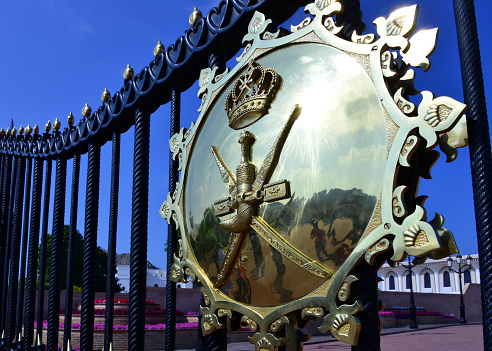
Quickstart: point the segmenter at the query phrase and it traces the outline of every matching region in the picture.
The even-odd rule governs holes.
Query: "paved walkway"
[[[455,350],[466,351],[478,351],[483,349],[482,324],[470,324],[468,325],[420,325],[418,330],[411,330],[407,327],[383,329],[381,339],[381,350],[384,351],[416,351],[451,351]],[[351,346],[347,344],[337,341],[329,335],[323,336],[316,336],[304,344],[303,351],[324,350],[337,351],[350,350]],[[255,346],[247,342],[229,343],[227,351],[253,351]],[[183,349],[179,351],[192,351],[195,349]]]

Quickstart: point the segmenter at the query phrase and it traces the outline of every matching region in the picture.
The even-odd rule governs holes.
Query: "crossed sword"
[[[220,226],[232,234],[230,244],[214,284],[214,288],[220,288],[228,281],[236,262],[245,242],[246,234],[253,229],[284,256],[310,273],[323,278],[328,278],[332,275],[330,271],[295,248],[258,215],[259,206],[264,202],[271,202],[286,199],[291,197],[289,180],[283,180],[264,185],[268,183],[277,165],[282,149],[294,123],[301,113],[302,109],[296,104],[291,111],[288,119],[281,130],[257,174],[256,167],[252,161],[253,145],[257,139],[250,131],[243,131],[238,141],[241,145],[241,162],[236,170],[237,179],[229,169],[222,158],[217,147],[211,146],[212,151],[224,183],[230,195],[229,197],[214,202],[215,216],[219,217],[234,213],[237,209],[237,214],[232,218],[220,221]]]

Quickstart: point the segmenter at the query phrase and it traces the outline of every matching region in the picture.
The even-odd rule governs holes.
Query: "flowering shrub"
[[[188,311],[186,315],[189,316],[198,316],[199,312]]]
[[[129,299],[121,298],[115,298],[114,301],[114,303],[129,303]],[[97,304],[106,303],[106,300],[104,299],[96,299],[93,301]],[[155,303],[154,300],[150,299],[147,299],[146,302],[148,304],[153,304]]]
[[[446,318],[455,318],[455,315],[453,314],[443,314],[443,317]]]
[[[443,315],[439,312],[434,312],[420,311],[416,311],[416,316],[441,316]],[[410,318],[410,313],[395,313],[395,318],[399,319]]]
[[[395,310],[408,310],[409,308],[409,306],[393,306],[388,309]],[[424,307],[420,306],[416,306],[415,309],[418,310],[424,310]]]
[[[166,310],[154,309],[146,309],[145,315],[166,315]],[[114,310],[113,311],[113,315],[129,315],[129,309],[116,309]],[[105,309],[94,309],[95,316],[96,315],[105,315]],[[199,312],[195,312],[189,311],[186,315],[191,316],[197,316]],[[78,310],[73,310],[71,315],[80,315],[82,311]],[[176,315],[183,316],[185,315],[181,310],[176,310]],[[66,314],[65,313],[65,310],[61,310],[58,312],[62,315]]]
[[[198,328],[198,322],[194,322],[190,323],[176,323],[176,329],[189,329]],[[166,326],[165,323],[159,323],[157,324],[146,324],[145,327],[146,330],[165,330]],[[115,324],[113,327],[114,330],[128,330],[128,325]],[[104,330],[105,324],[95,323],[94,326],[94,330]],[[82,324],[78,323],[72,323],[71,326],[72,329],[80,329]],[[59,329],[64,329],[64,323],[59,323]],[[47,322],[46,319],[43,323],[43,328],[47,328]],[[35,320],[34,324],[35,328],[37,326],[37,322]],[[72,350],[80,350],[74,348]]]
[[[394,318],[395,314],[396,313],[389,311],[380,311],[379,314],[381,317],[389,317],[393,316]]]

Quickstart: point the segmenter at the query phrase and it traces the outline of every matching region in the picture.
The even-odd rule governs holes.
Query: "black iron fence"
[[[73,256],[78,208],[80,163],[82,154],[88,154],[87,169],[87,187],[81,196],[85,196],[85,206],[80,346],[82,351],[93,350],[95,278],[100,177],[109,177],[100,173],[101,148],[111,141],[112,154],[106,295],[106,307],[104,348],[109,351],[113,335],[113,306],[119,183],[120,135],[134,126],[134,149],[131,234],[129,350],[144,350],[145,320],[149,171],[150,117],[160,106],[171,103],[170,136],[180,130],[180,93],[195,83],[201,70],[207,67],[223,69],[226,62],[240,50],[241,39],[255,11],[260,11],[277,23],[281,23],[310,1],[256,0],[227,0],[211,10],[171,46],[158,51],[154,61],[135,76],[128,71],[123,87],[93,112],[85,109],[85,116],[79,123],[60,130],[59,124],[54,123],[52,133],[48,128],[41,134],[37,128],[16,131],[13,127],[0,135],[0,189],[1,193],[0,254],[0,331],[5,331],[1,339],[1,349],[42,349],[44,286],[40,282],[36,314],[36,281],[44,282],[47,257],[48,218],[53,216],[49,280],[47,350],[58,350],[61,272],[66,269],[65,327],[62,347],[65,351],[71,336]],[[474,135],[488,130],[484,100],[481,84],[465,100],[470,105],[469,124],[472,160],[480,162],[473,169],[477,195],[476,202],[479,229],[482,285],[486,290],[492,280],[490,273],[490,209],[490,142],[487,135]],[[475,24],[466,17],[474,12],[472,1],[455,0],[459,19],[468,19],[458,27],[464,43],[472,42],[477,33],[465,26]],[[468,61],[464,61],[465,90],[480,78],[468,76],[480,72],[480,58],[477,47],[462,46],[462,57],[474,58],[472,73],[467,71]],[[344,23],[348,32],[360,27],[360,1],[340,1],[350,10],[343,13],[348,17],[336,19]],[[168,228],[167,273],[171,272],[172,258],[177,249],[177,234],[173,225]],[[174,350],[175,314],[169,312],[166,317],[166,349]],[[490,292],[483,295],[485,343],[490,343]],[[167,279],[166,311],[176,310],[176,284]],[[70,219],[65,219],[67,165],[73,167],[70,200]],[[65,220],[69,220],[70,228],[67,264],[62,267],[63,233]],[[169,157],[169,191],[173,192],[178,176],[177,164]],[[50,207],[52,163],[55,167],[54,205]]]

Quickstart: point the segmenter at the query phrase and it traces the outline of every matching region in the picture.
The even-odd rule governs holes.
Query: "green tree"
[[[74,237],[73,264],[72,268],[73,280],[73,285],[78,287],[82,286],[83,253],[84,239],[81,233],[77,229]],[[106,290],[107,258],[107,252],[98,246],[96,254],[96,291],[102,292]],[[66,269],[67,265],[68,252],[69,234],[69,226],[64,224],[63,247],[61,281],[60,289],[65,290],[66,287],[67,273]],[[47,247],[47,259],[45,281],[45,289],[47,289],[49,285],[49,276],[51,252],[51,242],[52,238],[51,234],[48,234]],[[115,292],[120,292],[122,289],[116,277],[115,282]],[[38,273],[39,271],[39,264],[38,266]]]

